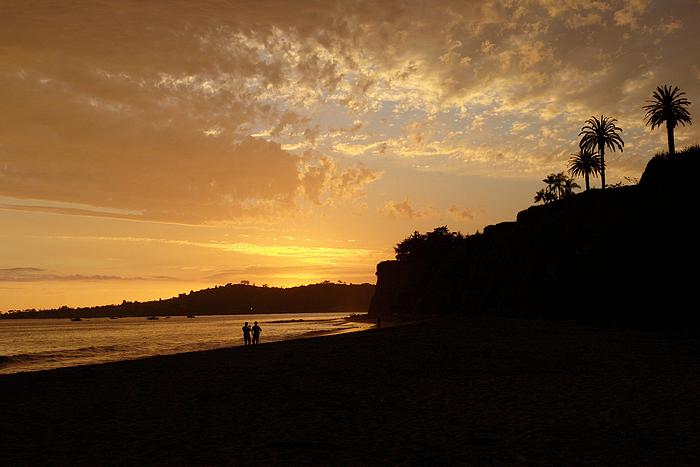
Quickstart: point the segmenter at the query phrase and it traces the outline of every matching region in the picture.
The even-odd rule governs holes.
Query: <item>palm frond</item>
[[[652,99],[642,109],[646,111],[645,116],[645,123],[651,126],[652,130],[657,127],[660,127],[663,123],[667,123],[671,128],[675,128],[679,124],[683,126],[693,123],[689,112],[687,108],[692,103],[685,97],[685,93],[681,91],[677,86],[672,87],[665,85],[656,88],[652,95]]]
[[[589,149],[580,149],[580,151],[571,155],[568,166],[568,170],[571,175],[575,177],[581,176],[585,176],[585,174],[596,176],[602,171],[602,164],[600,156]]]
[[[585,121],[578,136],[581,138],[579,144],[581,150],[594,151],[603,149],[607,147],[613,151],[619,150],[623,152],[624,142],[620,134],[618,134],[624,130],[616,125],[617,119],[608,117],[601,115],[600,119],[595,117],[591,117]]]

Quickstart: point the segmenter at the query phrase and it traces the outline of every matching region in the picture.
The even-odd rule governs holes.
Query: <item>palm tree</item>
[[[580,189],[580,185],[577,184],[573,179],[566,176],[565,174],[561,173],[563,177],[561,198],[565,198],[570,196],[574,194],[574,189]]]
[[[601,115],[601,118],[592,117],[585,121],[585,125],[583,126],[579,135],[581,138],[579,145],[582,150],[598,151],[600,157],[602,189],[605,189],[605,161],[604,157],[606,147],[611,149],[614,153],[618,148],[622,153],[624,146],[624,142],[618,132],[624,131],[615,125],[616,119]]]
[[[546,192],[553,194],[554,199],[559,199],[561,190],[561,185],[562,181],[558,174],[549,174],[545,179],[541,180],[547,185],[545,189]]]
[[[546,187],[541,189],[536,192],[534,199],[535,202],[543,202],[544,204],[564,198],[573,194],[574,190],[581,187],[572,179],[567,176],[563,173],[552,173],[542,180],[546,185]]]
[[[536,193],[534,197],[534,203],[543,202],[546,204],[546,193],[545,189],[541,189],[536,192]]]
[[[600,174],[602,166],[600,156],[588,149],[582,149],[580,148],[578,153],[572,154],[569,162],[568,171],[572,177],[584,176],[585,181],[586,191],[590,190],[589,176],[591,175],[595,176]]]
[[[669,155],[671,156],[675,155],[674,129],[679,123],[683,126],[692,124],[690,115],[686,107],[692,103],[686,98],[682,96],[686,95],[677,87],[672,88],[665,85],[662,87],[657,87],[652,96],[654,100],[648,101],[650,103],[642,108],[646,111],[645,117],[647,125],[651,125],[652,131],[656,126],[660,127],[662,123],[666,123],[668,141]]]
[[[544,188],[537,191],[534,198],[535,203],[542,202],[546,204],[555,200],[556,200],[556,195],[552,192],[546,188]]]

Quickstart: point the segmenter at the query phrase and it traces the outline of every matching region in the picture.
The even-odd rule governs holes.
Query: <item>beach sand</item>
[[[598,329],[569,322],[519,320],[502,318],[473,318],[436,321],[351,334],[130,361],[0,377],[0,461],[3,465],[52,464],[236,464],[433,465],[456,464],[700,464],[700,361],[696,341],[627,330]]]

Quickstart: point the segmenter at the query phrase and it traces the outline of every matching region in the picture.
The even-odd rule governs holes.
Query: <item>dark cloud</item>
[[[179,280],[174,278],[166,276],[136,277],[130,277],[110,275],[94,275],[72,274],[56,274],[43,269],[31,267],[21,267],[17,268],[6,268],[0,269],[0,282],[29,282],[52,281],[128,281],[161,280],[168,281]]]

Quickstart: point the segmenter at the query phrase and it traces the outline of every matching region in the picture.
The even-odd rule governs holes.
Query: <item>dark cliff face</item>
[[[458,313],[463,314],[497,313],[515,316],[530,316],[652,326],[683,326],[700,322],[686,303],[692,304],[698,258],[697,228],[699,195],[689,180],[700,171],[700,151],[693,149],[675,159],[657,158],[651,161],[639,185],[605,190],[593,190],[544,206],[533,206],[519,213],[516,221],[489,226],[480,234],[465,237],[449,247],[418,257],[380,263],[377,269],[377,285],[369,314],[380,316],[387,313],[428,314]]]

